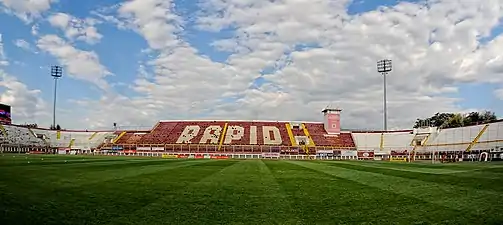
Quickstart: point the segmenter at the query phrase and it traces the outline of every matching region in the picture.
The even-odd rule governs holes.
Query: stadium
[[[451,224],[501,224],[503,217],[501,213],[501,176],[503,165],[498,162],[502,157],[503,121],[455,128],[426,127],[408,130],[388,131],[345,131],[340,129],[342,109],[323,109],[323,122],[257,121],[160,121],[150,130],[121,130],[99,131],[56,130],[27,127],[5,123],[1,125],[2,139],[0,163],[0,203],[2,224],[232,224],[358,224],[365,223],[388,224],[434,223]]]
[[[77,131],[57,130],[31,128],[12,125],[4,125],[0,128],[3,134],[2,152],[8,152],[40,154],[48,153],[59,154],[75,154],[141,156],[173,158],[261,159],[265,158],[284,159],[355,160],[380,160],[403,161],[429,160],[438,161],[490,161],[503,159],[503,122],[499,122],[454,128],[441,129],[437,127],[426,127],[408,130],[386,131],[341,131],[340,126],[342,109],[327,109],[322,110],[323,122],[263,121],[160,121],[150,130]]]

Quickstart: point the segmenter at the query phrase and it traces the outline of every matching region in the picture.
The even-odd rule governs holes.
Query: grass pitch
[[[143,224],[147,225],[164,224],[503,224],[503,163],[414,164],[380,162],[335,161],[187,160],[179,160],[109,157],[14,155],[0,155],[0,224]]]

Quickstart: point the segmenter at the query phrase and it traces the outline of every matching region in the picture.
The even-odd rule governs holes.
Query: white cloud
[[[482,81],[475,71],[481,71],[472,65],[466,67],[468,59],[480,54],[487,55],[477,38],[489,35],[491,28],[497,25],[502,14],[500,1],[470,2],[434,1],[427,7],[421,4],[401,3],[396,7],[350,16],[344,10],[345,2],[317,1],[282,1],[273,3],[269,1],[226,1],[214,0],[208,2],[204,11],[209,12],[207,16],[199,18],[200,27],[217,31],[231,27],[237,27],[236,37],[214,43],[218,47],[233,53],[228,62],[239,68],[248,68],[257,72],[265,67],[275,67],[276,71],[263,76],[269,84],[258,89],[246,91],[245,96],[238,104],[230,103],[219,106],[222,117],[237,114],[242,117],[253,117],[256,113],[272,119],[280,119],[286,115],[293,119],[320,120],[320,115],[315,112],[331,101],[336,101],[345,109],[343,113],[345,127],[362,127],[380,128],[382,119],[382,78],[375,71],[376,61],[382,58],[392,58],[396,67],[389,77],[388,86],[390,124],[397,127],[409,127],[416,117],[430,115],[437,111],[459,111],[456,99],[444,98],[443,94],[455,91],[456,82],[469,82]],[[311,49],[287,53],[300,43],[315,46]],[[473,59],[471,64],[482,65],[485,60]],[[486,75],[492,78],[502,75],[493,72]],[[486,58],[495,58],[494,54]],[[470,71],[463,68],[475,69]]]
[[[5,66],[9,65],[9,61],[8,63],[7,58],[4,51],[3,45],[3,41],[2,34],[0,34],[0,66]]]
[[[176,34],[180,29],[181,18],[172,11],[174,4],[169,0],[132,0],[125,3],[118,9],[119,15],[123,18],[125,18],[131,27],[137,30],[148,42],[151,48],[156,49],[160,49],[171,46],[175,46],[180,43]]]
[[[39,26],[40,25],[36,24],[32,26],[31,29],[31,34],[34,36],[38,36],[39,32]]]
[[[19,124],[28,123],[38,123],[41,125],[48,126],[45,122],[49,117],[47,105],[41,97],[41,91],[29,89],[26,85],[18,80],[15,76],[11,76],[7,74],[2,70],[0,70],[0,87],[2,87],[6,90],[0,93],[0,102],[12,106],[12,115],[13,123]]]
[[[14,14],[24,21],[26,22],[30,22],[34,19],[40,17],[41,13],[42,13],[50,9],[51,4],[58,2],[60,0],[0,0],[0,3],[5,7],[7,11]]]
[[[153,67],[154,72],[153,76],[146,75],[140,66],[140,75],[131,88],[138,93],[141,93],[141,97],[131,98],[119,95],[107,96],[106,101],[102,99],[98,101],[79,101],[79,105],[94,107],[100,104],[100,107],[94,108],[93,114],[88,116],[90,121],[95,121],[95,125],[106,124],[111,119],[106,116],[96,116],[99,114],[106,115],[118,108],[130,109],[136,112],[135,114],[118,114],[113,120],[123,124],[151,124],[159,118],[163,118],[165,113],[177,118],[194,117],[202,113],[204,108],[211,109],[223,96],[231,96],[248,87],[256,75],[243,70],[239,71],[234,67],[220,63],[214,62],[208,58],[199,55],[197,50],[181,39],[178,34],[181,30],[182,19],[173,12],[173,4],[168,1],[160,0],[134,0],[123,4],[118,10],[120,16],[125,22],[126,26],[134,30],[146,39],[151,49],[159,53],[157,57],[146,64]],[[106,106],[101,107],[104,102],[108,102]]]
[[[118,14],[102,11],[95,15],[124,29],[132,29],[144,38],[149,46],[149,55],[156,54],[153,59],[140,67],[138,76],[130,88],[132,98],[108,91],[101,99],[74,99],[75,104],[87,112],[84,119],[73,123],[77,126],[108,127],[111,121],[124,125],[149,125],[159,119],[171,119],[204,118],[225,119],[321,120],[321,109],[331,102],[343,108],[343,127],[348,128],[382,128],[382,77],[375,70],[377,60],[388,58],[394,61],[394,71],[388,76],[389,126],[396,128],[410,128],[417,117],[429,116],[438,111],[461,112],[468,110],[459,106],[460,99],[445,97],[458,91],[457,85],[464,82],[490,82],[503,85],[503,58],[499,57],[503,44],[503,35],[487,43],[481,43],[480,39],[488,37],[503,15],[503,2],[498,0],[477,1],[443,0],[414,3],[403,2],[393,7],[385,7],[356,15],[347,15],[346,8],[350,0],[335,1],[325,0],[209,0],[204,2],[197,19],[197,27],[208,31],[235,30],[232,37],[208,43],[216,49],[231,54],[225,63],[220,63],[203,56],[180,35],[189,23],[174,11],[174,2],[162,0],[132,0],[109,8]],[[57,36],[49,35],[41,38],[36,45],[58,58],[75,77],[104,85],[104,78],[109,72],[100,63],[96,53],[76,49]],[[52,24],[65,30],[73,17],[60,16],[59,20],[53,19]],[[255,79],[261,77],[263,83],[256,88],[249,88]],[[65,34],[70,40],[79,36],[78,31]]]
[[[74,78],[87,81],[92,83],[104,90],[108,90],[109,86],[104,78],[109,75],[113,75],[107,70],[107,68],[100,63],[98,55],[94,52],[90,51],[85,51],[77,49],[56,35],[45,35],[40,38],[37,43],[37,47],[46,52],[47,52],[57,58],[58,60],[65,68],[64,74],[68,74]]]
[[[23,49],[27,51],[33,51],[33,49],[31,45],[26,41],[22,39],[16,39],[14,42],[14,44],[18,47]]]
[[[67,38],[71,40],[77,39],[78,40],[84,41],[89,44],[95,44],[99,42],[103,36],[98,32],[96,27],[94,26],[97,22],[97,20],[89,18],[84,19],[80,19],[64,13],[56,13],[48,18],[51,25],[62,30]]]

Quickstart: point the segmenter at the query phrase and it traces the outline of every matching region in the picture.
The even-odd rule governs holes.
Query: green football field
[[[165,224],[503,224],[503,163],[467,163],[445,164],[340,161],[200,160],[181,160],[148,158],[18,155],[0,154],[0,225],[17,224],[142,224],[146,225]]]

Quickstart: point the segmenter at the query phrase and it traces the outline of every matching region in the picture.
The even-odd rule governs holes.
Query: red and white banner
[[[358,158],[367,159],[374,158],[374,152],[372,151],[358,151]]]
[[[392,156],[404,156],[409,154],[408,150],[392,150],[391,153]]]
[[[214,159],[227,159],[230,157],[226,156],[212,156],[209,158]]]
[[[136,153],[136,150],[124,150],[123,153],[127,153],[131,154]]]
[[[41,151],[30,151],[29,154],[45,154],[45,152]]]

